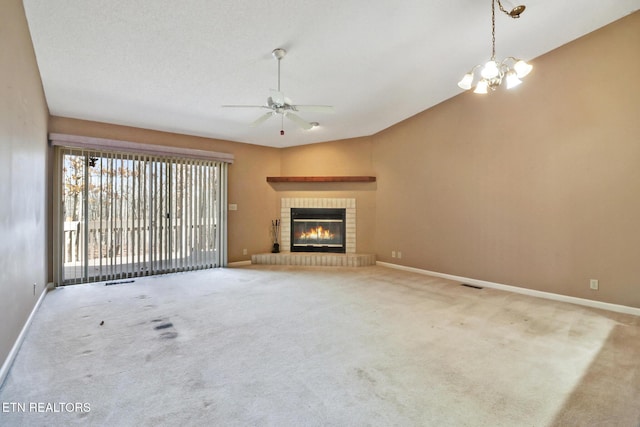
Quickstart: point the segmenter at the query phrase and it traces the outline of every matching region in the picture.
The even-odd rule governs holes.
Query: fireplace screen
[[[291,213],[291,252],[330,252],[345,253],[345,209],[303,208],[292,208]]]

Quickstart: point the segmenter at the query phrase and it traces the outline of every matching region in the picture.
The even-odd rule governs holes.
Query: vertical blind
[[[173,158],[143,154],[121,153],[58,147],[60,171],[60,183],[59,230],[58,283],[69,284],[109,280],[222,266],[226,257],[226,221],[225,212],[227,163],[204,159]]]

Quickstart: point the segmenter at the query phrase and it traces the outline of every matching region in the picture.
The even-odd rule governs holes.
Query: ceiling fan
[[[271,95],[267,99],[266,105],[224,105],[221,107],[232,108],[257,108],[266,109],[271,110],[264,114],[251,123],[250,126],[254,127],[259,125],[271,117],[280,114],[282,122],[285,116],[303,129],[307,130],[318,125],[314,122],[308,122],[294,113],[299,112],[334,113],[333,107],[326,105],[300,105],[294,104],[289,98],[285,97],[283,92],[280,89],[280,62],[286,54],[286,50],[281,48],[277,48],[272,51],[272,55],[278,62],[278,86],[277,90],[271,89]],[[279,134],[284,135],[284,131],[282,128]]]

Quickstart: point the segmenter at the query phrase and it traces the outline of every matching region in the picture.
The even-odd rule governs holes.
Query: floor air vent
[[[483,289],[483,287],[475,285],[467,284],[464,283],[460,285],[463,286],[475,289]]]
[[[133,283],[136,281],[134,280],[126,280],[122,281],[117,281],[109,282],[105,283],[105,286],[117,285],[120,284]]]

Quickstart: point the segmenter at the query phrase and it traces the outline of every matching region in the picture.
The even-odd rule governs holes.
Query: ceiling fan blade
[[[331,106],[325,105],[291,105],[291,108],[295,111],[307,112],[328,113],[335,113],[335,109]]]
[[[261,116],[249,125],[251,126],[249,127],[255,127],[259,125],[268,119],[273,115],[273,112],[269,112]]]
[[[270,108],[270,107],[263,105],[222,105],[223,108]]]
[[[278,91],[271,89],[271,98],[274,104],[281,106],[285,104],[285,97],[283,92]]]
[[[313,126],[298,116],[294,114],[290,113],[286,113],[286,117],[297,124],[300,127],[306,130],[310,130]]]

